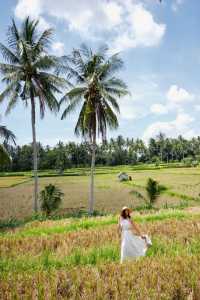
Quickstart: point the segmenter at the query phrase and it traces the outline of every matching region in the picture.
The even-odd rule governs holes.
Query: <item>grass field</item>
[[[27,224],[23,227],[4,233],[0,234],[0,299],[97,299],[101,300],[106,299],[137,299],[141,300],[148,299],[197,299],[200,294],[199,276],[200,252],[200,215],[178,210],[162,210],[155,214],[141,215],[137,212],[134,216],[135,221],[139,223],[143,232],[147,233],[152,237],[153,245],[148,251],[147,256],[136,261],[119,264],[120,246],[120,239],[117,233],[117,215],[111,215],[103,217],[75,219],[75,218],[41,222],[35,221]]]
[[[0,177],[0,188],[7,188],[16,186],[16,185],[24,183],[30,180],[30,178],[25,176],[14,176],[10,177]]]
[[[200,168],[165,168],[157,169],[149,167],[145,170],[122,166],[117,168],[97,168],[95,182],[96,210],[106,213],[106,216],[74,218],[64,218],[52,220],[39,220],[18,223],[19,227],[4,230],[0,232],[0,299],[5,300],[20,299],[50,299],[89,300],[93,299],[102,300],[162,300],[200,300],[200,277],[199,273],[200,259],[200,206],[199,188],[200,184]],[[32,215],[32,204],[33,180],[30,173],[1,174],[0,180],[0,218],[3,222],[12,218],[22,219]],[[147,251],[147,256],[135,261],[119,264],[120,254],[120,238],[117,233],[117,226],[118,212],[124,204],[136,208],[132,216],[144,232],[151,236],[154,245]],[[89,169],[72,169],[65,172],[64,176],[58,176],[52,171],[41,172],[39,181],[41,190],[48,183],[57,184],[65,194],[64,200],[58,214],[87,209],[89,174]],[[140,210],[144,204],[144,200],[137,197],[138,191],[146,198],[145,184],[148,177],[154,178],[167,187],[156,203],[157,211]],[[132,181],[120,183],[117,178],[117,174],[121,171],[125,171],[132,176]]]
[[[141,169],[129,166],[122,166],[120,167],[113,167],[97,168],[96,173],[95,184],[96,210],[111,213],[115,213],[119,211],[122,206],[127,205],[134,208],[145,204],[142,200],[137,197],[135,191],[138,191],[146,197],[144,188],[147,178],[150,177],[157,179],[162,184],[166,186],[167,190],[162,194],[158,200],[157,207],[186,206],[198,206],[200,203],[199,197],[200,187],[200,168],[166,168],[156,169],[149,165],[145,171]],[[0,220],[12,218],[16,218],[20,219],[32,215],[33,199],[32,200],[33,189],[33,180],[30,173],[6,174],[0,178]],[[72,169],[65,171],[64,176],[56,176],[56,171],[40,172],[41,177],[39,180],[40,190],[48,183],[57,184],[65,194],[60,213],[65,213],[74,209],[87,209],[88,197],[89,169]],[[121,171],[125,171],[132,176],[133,181],[126,183],[120,183],[117,178],[117,174]]]

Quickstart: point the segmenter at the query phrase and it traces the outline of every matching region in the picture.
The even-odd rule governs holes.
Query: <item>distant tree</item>
[[[67,115],[79,107],[80,111],[77,123],[75,127],[75,134],[79,135],[89,140],[91,147],[91,178],[90,185],[89,208],[89,213],[92,214],[94,209],[94,175],[97,134],[105,141],[106,139],[107,128],[116,129],[118,125],[117,113],[119,113],[119,106],[117,100],[120,97],[127,95],[128,92],[127,87],[123,81],[115,77],[115,73],[121,69],[123,65],[123,61],[119,58],[117,54],[107,57],[107,48],[102,48],[98,51],[94,52],[89,48],[84,45],[79,49],[75,49],[70,57],[65,57],[69,77],[74,80],[74,87],[61,99],[61,104],[66,100],[68,104],[62,115],[62,119],[66,118]]]
[[[20,31],[17,27],[14,20],[9,28],[7,36],[8,47],[0,43],[0,50],[6,63],[0,63],[0,73],[3,75],[2,82],[7,84],[4,90],[0,95],[0,103],[4,100],[8,101],[8,104],[6,113],[9,113],[16,105],[20,98],[27,107],[30,100],[31,109],[31,121],[32,125],[33,147],[34,175],[35,182],[34,187],[34,208],[36,212],[38,209],[38,178],[37,171],[38,167],[36,135],[35,123],[36,119],[36,104],[39,103],[41,119],[44,117],[45,109],[47,107],[54,112],[58,111],[58,104],[54,93],[60,92],[59,88],[64,86],[65,81],[52,73],[53,69],[57,68],[59,63],[57,58],[48,54],[48,47],[49,47],[52,35],[52,29],[47,29],[40,33],[38,26],[39,21],[31,20],[29,17],[24,20]]]

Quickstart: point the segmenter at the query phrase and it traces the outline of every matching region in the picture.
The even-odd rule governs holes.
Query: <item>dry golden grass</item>
[[[43,265],[36,269],[31,265],[31,269],[23,270],[25,264],[32,260],[36,265],[42,253],[50,253],[53,258],[61,262],[68,258],[79,249],[82,256],[90,253],[91,249],[99,249],[107,245],[114,247],[120,252],[120,240],[117,234],[117,225],[112,225],[62,234],[53,234],[49,236],[18,237],[19,230],[12,234],[5,234],[0,237],[0,267],[3,271],[3,261],[7,258],[8,270],[0,272],[0,299],[5,300],[20,299],[54,299],[89,300],[93,299],[102,300],[124,300],[128,299],[147,300],[185,300],[199,300],[200,292],[200,277],[199,273],[200,257],[198,251],[200,244],[200,222],[197,216],[191,219],[179,220],[175,219],[160,221],[145,222],[140,225],[143,232],[147,232],[153,237],[154,245],[149,256],[141,259],[120,265],[118,261],[112,259],[98,263],[81,265],[78,260],[73,266],[62,266],[58,264],[52,264],[48,259],[43,261]],[[34,222],[27,225],[24,231],[28,228],[48,228],[54,226],[67,226],[74,222],[73,220],[48,221],[43,224]],[[189,247],[194,241],[198,247],[194,248],[192,253],[188,252]],[[102,222],[106,217],[98,218],[98,222]],[[19,262],[16,266],[12,262]]]
[[[6,188],[11,187],[25,182],[29,179],[23,176],[13,176],[11,177],[0,177],[0,188]]]
[[[69,271],[62,270],[58,271],[42,271],[34,273],[18,274],[7,274],[0,282],[0,299],[4,300],[19,299],[49,299],[89,300],[93,299],[100,300],[125,300],[129,299],[146,300],[190,300],[188,299],[198,300],[200,295],[199,282],[200,278],[199,271],[200,256],[194,257],[189,257],[163,258],[158,259],[154,258],[146,258],[137,262],[120,265],[115,263],[103,265],[98,267],[90,267],[92,266],[74,268]]]

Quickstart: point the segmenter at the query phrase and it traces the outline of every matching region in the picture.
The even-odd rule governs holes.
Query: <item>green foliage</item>
[[[164,159],[160,163],[158,147],[160,142],[155,140],[147,146],[139,139],[124,139],[121,135],[115,139],[110,139],[106,143],[96,145],[96,166],[110,166],[131,165],[133,169],[137,170],[177,167],[185,167],[198,166],[197,163],[199,160],[200,139],[194,138],[189,141],[184,141],[181,148],[179,147],[180,139],[165,139],[166,146],[163,146],[162,158]],[[66,143],[60,142],[53,147],[43,146],[39,143],[37,145],[39,162],[38,160],[38,166],[39,170],[54,170],[54,174],[59,175],[58,170],[61,171],[71,168],[78,167],[90,167],[90,145],[88,142],[76,143],[72,142]],[[12,159],[12,164],[11,164],[2,170],[19,171],[25,171],[32,170],[32,157],[33,153],[31,144],[27,145],[19,146],[9,146],[8,151]],[[182,149],[183,147],[185,159],[183,163]],[[187,157],[191,156],[192,151],[192,159],[189,157],[189,163],[187,163]]]
[[[22,24],[20,29],[18,28],[14,20],[9,28],[7,36],[7,46],[1,43],[0,44],[0,49],[5,63],[0,63],[0,72],[2,75],[2,82],[7,82],[4,90],[0,95],[0,100],[8,101],[7,109],[6,113],[9,113],[15,106],[20,99],[25,103],[32,98],[38,97],[41,117],[45,116],[44,115],[46,105],[51,111],[58,111],[58,104],[54,94],[55,92],[59,93],[61,88],[65,87],[66,81],[58,76],[54,75],[52,72],[58,65],[58,59],[54,56],[48,54],[48,48],[50,44],[53,32],[50,28],[40,32],[38,25],[39,21],[30,19],[28,16]]]
[[[118,98],[122,97],[128,94],[127,86],[123,81],[114,75],[123,67],[123,61],[119,58],[118,54],[113,55],[110,57],[106,56],[108,51],[107,47],[102,47],[95,52],[84,44],[78,49],[74,49],[70,57],[65,57],[62,67],[63,70],[63,65],[70,77],[74,81],[74,85],[64,96],[61,100],[61,104],[67,101],[67,105],[62,115],[63,120],[68,114],[74,111],[77,107],[81,107],[77,123],[75,127],[75,134],[89,138],[89,140],[94,142],[97,133],[103,137],[101,138],[105,141],[107,128],[114,129],[118,127],[117,113],[119,113],[119,109]]]
[[[9,141],[12,141],[15,145],[15,140],[16,138],[12,131],[11,131],[4,126],[0,125],[0,139],[1,137],[6,145]],[[8,152],[3,144],[0,144],[0,165],[5,165],[11,162],[11,158]]]
[[[10,156],[9,155],[4,146],[0,144],[0,165],[4,165],[8,164],[11,160]]]
[[[52,184],[50,184],[46,186],[40,193],[41,209],[48,215],[53,211],[57,209],[60,205],[62,200],[62,198],[64,195],[59,188]]]
[[[155,203],[157,199],[160,195],[162,191],[166,190],[166,187],[162,185],[161,185],[155,180],[151,178],[150,177],[147,181],[146,189],[149,200],[149,206],[152,207],[154,203]]]

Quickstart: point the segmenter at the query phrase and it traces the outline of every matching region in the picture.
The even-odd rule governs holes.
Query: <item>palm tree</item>
[[[0,125],[0,137],[4,140],[2,141],[7,143],[11,141],[12,142],[15,144],[15,140],[16,138],[12,131],[11,131],[5,127],[7,126]],[[10,162],[10,157],[8,153],[3,144],[0,144],[0,164],[6,164],[4,163]]]
[[[2,82],[6,84],[6,87],[0,95],[0,103],[4,100],[8,100],[8,104],[6,112],[8,114],[21,99],[27,107],[30,102],[31,110],[31,118],[33,142],[34,182],[34,208],[36,213],[38,209],[38,187],[37,164],[37,149],[35,124],[36,120],[36,104],[39,104],[41,118],[45,117],[44,116],[46,106],[52,111],[56,112],[58,109],[58,103],[54,94],[61,91],[59,90],[64,84],[64,80],[53,74],[53,70],[57,66],[58,62],[57,58],[48,54],[48,47],[49,47],[52,35],[52,29],[47,29],[40,33],[38,26],[38,21],[29,19],[29,17],[23,22],[20,31],[17,27],[14,20],[8,30],[7,39],[8,47],[0,43],[0,50],[5,61],[5,63],[0,63],[0,73],[3,75]]]
[[[67,101],[67,106],[64,111],[61,118],[63,119],[78,107],[81,107],[78,119],[75,128],[75,134],[83,137],[89,140],[91,147],[91,178],[90,185],[89,208],[89,213],[92,214],[94,209],[94,178],[95,158],[97,134],[105,141],[106,139],[107,127],[111,129],[116,129],[118,125],[117,113],[120,112],[117,98],[127,95],[128,92],[126,84],[120,79],[115,77],[114,74],[122,68],[123,63],[117,54],[113,55],[110,57],[107,56],[107,47],[102,47],[95,53],[85,45],[83,45],[78,49],[73,50],[72,55],[68,57],[63,57],[63,61],[67,64],[68,77],[74,82],[74,86],[65,94],[60,103]]]

